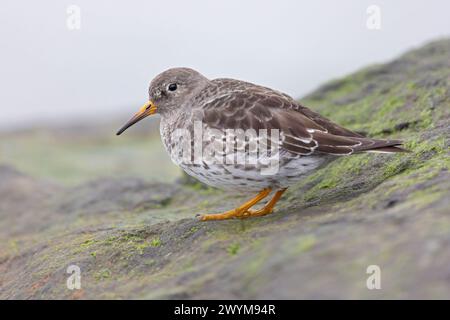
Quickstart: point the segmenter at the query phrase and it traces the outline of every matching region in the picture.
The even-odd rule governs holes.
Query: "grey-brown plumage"
[[[164,144],[173,161],[189,174],[205,183],[216,187],[243,191],[282,190],[299,180],[323,163],[326,159],[361,152],[401,152],[406,150],[398,147],[403,143],[399,140],[370,139],[336,124],[330,120],[307,108],[287,95],[272,89],[233,79],[219,79],[209,80],[196,71],[186,68],[177,68],[167,70],[156,77],[150,84],[149,93],[151,104],[161,116],[161,136]],[[279,152],[279,169],[272,175],[261,175],[262,164],[259,158],[250,163],[212,163],[188,161],[180,156],[180,137],[175,135],[179,128],[189,133],[192,149],[195,143],[202,143],[203,150],[215,142],[208,139],[195,142],[194,125],[199,120],[203,130],[216,129],[223,132],[232,129],[245,131],[251,129],[256,131],[277,129],[280,133],[280,140],[269,139],[268,144],[277,144]],[[249,157],[260,157],[249,153],[249,146],[253,141],[244,139],[229,149],[216,150],[215,159],[226,157],[233,153]],[[119,133],[135,122],[141,119],[143,115],[136,115]],[[225,135],[220,138],[225,140]]]
[[[403,143],[399,140],[385,140],[365,138],[359,134],[342,127],[303,106],[290,97],[274,90],[238,80],[226,79],[217,79],[211,81],[209,86],[204,89],[193,101],[195,109],[199,109],[203,114],[203,121],[212,127],[222,129],[226,128],[257,129],[278,129],[284,133],[286,137],[281,147],[285,150],[300,155],[310,155],[322,153],[337,155],[348,155],[355,152],[370,151],[388,151],[395,152],[401,150],[397,147]]]

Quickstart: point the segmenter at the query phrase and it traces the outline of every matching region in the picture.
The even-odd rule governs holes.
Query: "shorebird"
[[[188,68],[172,68],[161,73],[152,80],[149,87],[149,99],[131,119],[117,132],[117,136],[137,122],[156,113],[161,116],[160,131],[162,141],[173,162],[180,166],[185,172],[210,186],[242,192],[259,192],[256,196],[238,207],[222,213],[200,215],[200,221],[261,216],[272,213],[275,205],[287,188],[315,170],[328,159],[363,152],[377,152],[390,153],[407,151],[400,147],[402,141],[394,140],[371,139],[343,127],[309,109],[288,95],[272,89],[243,81],[223,78],[210,80],[198,72]],[[259,202],[273,193],[273,197],[260,209],[251,209]]]

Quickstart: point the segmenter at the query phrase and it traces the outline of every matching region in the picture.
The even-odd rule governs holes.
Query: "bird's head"
[[[195,70],[187,68],[173,68],[165,71],[156,76],[151,82],[149,88],[149,101],[144,104],[139,110],[116,134],[119,135],[134,124],[150,115],[157,113],[163,116],[168,113],[175,111],[182,106],[185,101],[200,91],[209,81],[208,79]]]

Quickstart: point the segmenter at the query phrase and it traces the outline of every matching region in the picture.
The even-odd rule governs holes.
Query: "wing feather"
[[[240,129],[244,130],[253,129],[257,132],[262,129],[271,130],[276,129],[280,131],[281,143],[281,148],[297,155],[310,155],[314,153],[319,153],[339,155],[346,155],[358,152],[372,151],[387,152],[400,152],[405,150],[398,147],[403,143],[399,140],[370,139],[336,124],[330,120],[311,110],[301,105],[288,96],[271,89],[237,81],[240,85],[235,91],[228,89],[227,95],[219,91],[216,98],[209,99],[202,106],[202,119],[208,127],[224,130],[229,129]]]

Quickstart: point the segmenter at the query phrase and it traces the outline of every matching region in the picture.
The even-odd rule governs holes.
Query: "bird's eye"
[[[171,83],[173,84],[169,84],[168,89],[170,91],[175,91],[177,88],[177,84],[175,83]]]

